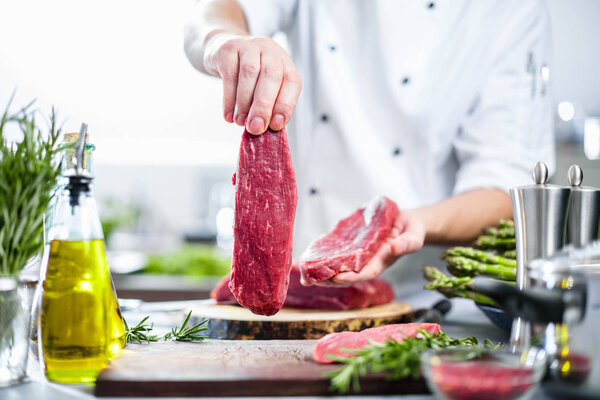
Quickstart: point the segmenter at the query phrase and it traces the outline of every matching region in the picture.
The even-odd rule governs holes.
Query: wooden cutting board
[[[342,331],[356,331],[393,323],[410,322],[413,318],[411,305],[403,302],[395,301],[384,305],[372,307],[366,309],[339,311],[284,308],[273,316],[263,316],[254,314],[242,307],[230,305],[217,305],[214,300],[209,299],[192,308],[192,322],[197,323],[204,319],[208,320],[206,334],[212,338],[219,339],[257,339],[261,340],[272,339],[317,339],[328,333]]]
[[[312,352],[315,341],[289,340],[246,341],[224,340],[207,340],[199,343],[162,342],[147,344],[130,344],[98,376],[95,388],[95,396],[202,396],[310,396],[333,395],[329,390],[329,379],[322,377],[323,373],[339,368],[339,365],[323,365],[312,362]],[[387,394],[428,393],[423,380],[406,379],[398,381],[388,381],[379,374],[361,379],[361,394]]]

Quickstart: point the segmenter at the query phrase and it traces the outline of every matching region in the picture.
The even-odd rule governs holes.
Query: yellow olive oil
[[[110,282],[111,284],[110,309],[111,317],[111,343],[109,349],[109,354],[110,358],[118,354],[125,345],[126,335],[124,320],[119,306],[115,288],[111,278]]]
[[[124,329],[123,322],[111,281],[102,240],[75,241],[65,240],[53,240],[50,245],[50,251],[45,279],[43,283],[43,295],[41,311],[41,335],[46,377],[51,381],[66,383],[82,383],[93,382],[100,371],[107,363],[111,356],[118,352],[124,343]]]

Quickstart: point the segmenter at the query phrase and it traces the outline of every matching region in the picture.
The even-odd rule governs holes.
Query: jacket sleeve
[[[552,102],[549,90],[548,79],[550,68],[550,34],[548,13],[542,1],[517,2],[511,9],[505,9],[498,25],[501,29],[490,46],[486,64],[487,71],[474,105],[462,121],[460,129],[453,144],[459,165],[454,190],[455,194],[482,187],[506,189],[532,183],[531,172],[536,161],[544,161],[552,174],[555,164]]]
[[[285,31],[291,24],[295,16],[297,5],[297,0],[238,0],[245,14],[250,34],[254,36],[263,36],[270,37],[280,31]]]

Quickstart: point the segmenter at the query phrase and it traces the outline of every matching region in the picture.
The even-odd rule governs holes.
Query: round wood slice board
[[[239,340],[256,339],[260,340],[283,339],[317,339],[331,332],[346,331],[358,331],[369,328],[395,323],[410,322],[413,318],[412,307],[407,303],[396,301],[383,305],[363,309],[339,311],[323,310],[312,310],[289,308],[283,308],[276,314],[272,316],[255,315],[243,307],[231,305],[217,305],[213,299],[203,301],[197,306],[193,308],[192,319],[195,324],[207,318],[208,331],[202,332],[215,339],[232,339]]]

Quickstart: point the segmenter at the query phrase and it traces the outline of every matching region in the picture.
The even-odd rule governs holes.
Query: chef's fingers
[[[302,87],[301,77],[291,62],[284,62],[285,70],[283,80],[273,111],[273,115],[269,127],[274,130],[279,130],[283,129],[291,117],[299,97]]]
[[[236,97],[234,118],[236,123],[241,126],[245,125],[250,108],[261,66],[260,59],[260,50],[255,47],[248,47],[240,51],[239,56],[239,70]]]
[[[337,284],[330,280],[327,280],[319,282],[310,282],[304,279],[304,278],[301,274],[300,280],[302,285],[305,286],[311,286],[332,287],[338,287],[349,286],[352,284]]]
[[[351,285],[360,282],[369,281],[373,279],[379,275],[386,268],[383,264],[377,260],[372,260],[359,272],[352,272],[354,271],[340,273],[331,278],[331,281],[339,286],[346,285]]]
[[[301,275],[300,279],[301,281],[301,285],[306,286],[312,286],[313,284],[313,283],[306,280],[305,280],[303,276]]]
[[[253,134],[262,134],[267,128],[270,122],[274,104],[281,87],[284,72],[282,60],[264,53],[261,56],[261,67],[252,102],[246,126],[248,131]]]
[[[405,232],[400,235],[392,240],[391,247],[391,253],[396,256],[401,256],[406,254],[410,254],[418,251],[422,248],[423,244],[423,235],[416,232]]]
[[[227,42],[224,46],[217,65],[217,71],[222,78],[223,86],[223,114],[226,121],[231,123],[234,122],[234,114],[236,99],[236,92],[238,84],[239,66],[239,57],[237,49],[227,47]]]

